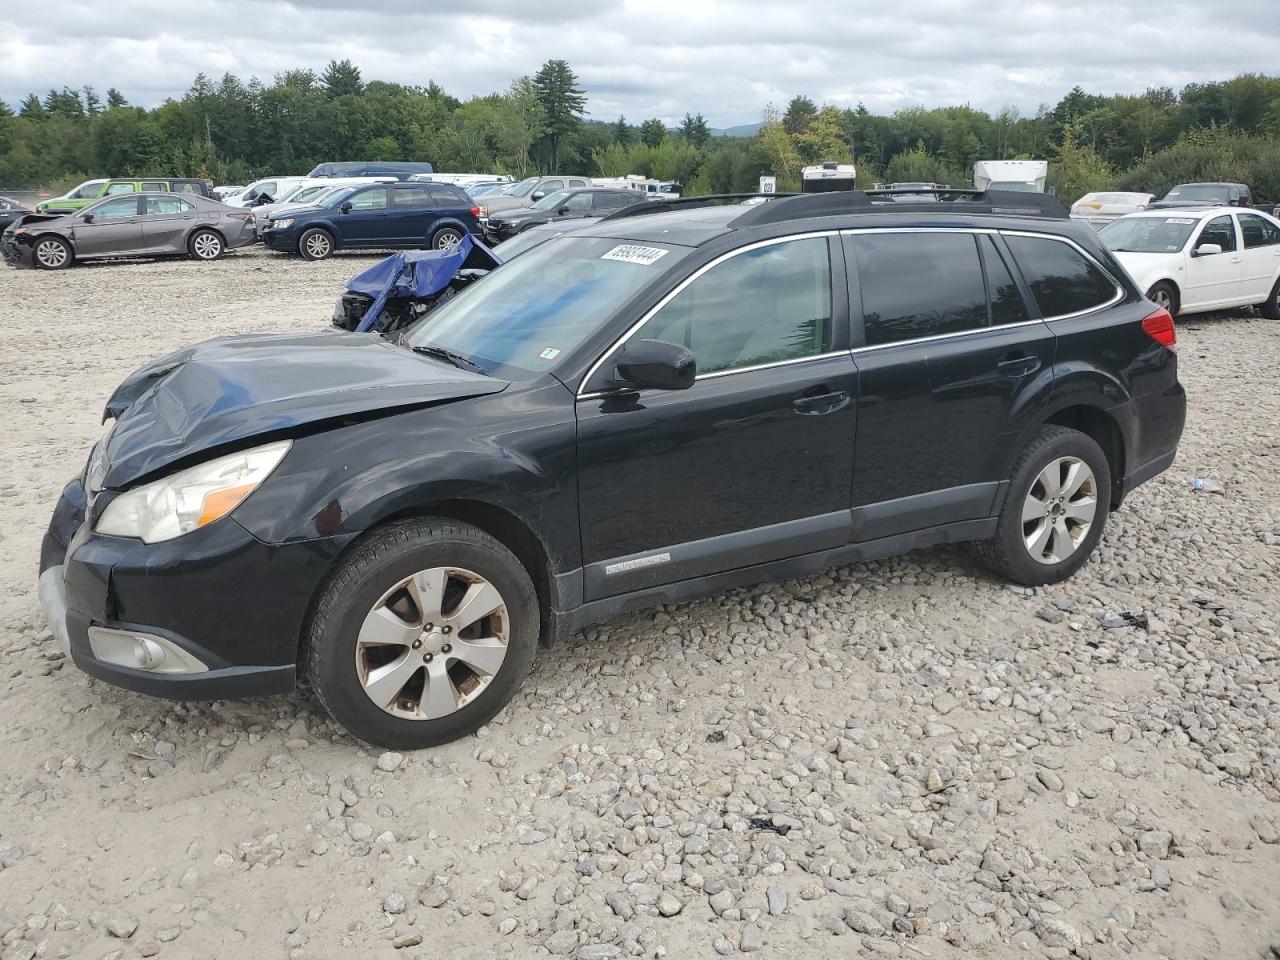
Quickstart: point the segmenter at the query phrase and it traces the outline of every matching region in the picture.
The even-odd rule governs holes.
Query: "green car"
[[[36,207],[36,213],[61,213],[72,212],[87,206],[106,196],[146,192],[189,194],[212,198],[212,186],[210,181],[194,178],[162,178],[123,179],[98,179],[86,181],[60,197],[53,198],[40,202]]]

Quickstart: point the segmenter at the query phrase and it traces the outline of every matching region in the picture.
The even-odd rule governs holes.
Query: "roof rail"
[[[625,207],[601,218],[600,222],[606,222],[625,218],[662,212],[673,209],[687,209],[714,205],[720,202],[731,201],[740,202],[751,199],[770,199],[797,197],[801,194],[787,193],[728,193],[664,200],[654,200]]]
[[[1039,193],[941,188],[927,190],[912,189],[860,191],[856,190],[788,196],[780,202],[759,205],[746,210],[731,222],[737,228],[814,217],[893,212],[976,214],[986,213],[1052,219],[1068,219],[1068,213],[1056,197]],[[874,202],[879,198],[890,198],[896,194],[915,194],[932,193],[940,198],[936,201],[905,202]],[[943,196],[955,198],[944,202]]]

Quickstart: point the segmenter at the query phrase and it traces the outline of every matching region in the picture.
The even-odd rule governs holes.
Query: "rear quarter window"
[[[1098,308],[1116,299],[1119,291],[1115,284],[1100,268],[1073,246],[1063,241],[1042,237],[1006,235],[1006,241],[1043,317],[1047,319],[1084,312]]]

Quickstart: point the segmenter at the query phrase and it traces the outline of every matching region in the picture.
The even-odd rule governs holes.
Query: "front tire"
[[[66,241],[56,236],[51,235],[38,238],[33,247],[32,254],[34,265],[40,269],[52,270],[65,269],[71,266],[74,261],[72,249]]]
[[[433,234],[430,242],[433,250],[448,250],[454,248],[461,242],[463,234],[460,229],[453,227],[445,227],[438,230]]]
[[[991,569],[1015,583],[1034,587],[1069,579],[1086,562],[1101,537],[1110,507],[1111,477],[1108,461],[1100,446],[1089,435],[1061,426],[1045,425],[1015,461],[1008,490],[993,539],[976,545],[978,555]]]
[[[1174,284],[1168,281],[1158,281],[1146,292],[1146,298],[1169,312],[1172,317],[1177,317],[1180,306],[1178,292]]]
[[[197,261],[211,262],[220,258],[225,251],[225,245],[221,236],[216,231],[205,229],[194,232],[187,243],[190,256]]]
[[[508,704],[530,669],[538,642],[541,613],[531,578],[517,558],[496,539],[470,525],[439,517],[390,524],[359,545],[325,587],[309,627],[305,671],[322,704],[339,723],[359,739],[387,748],[417,749],[445,743],[473,732]]]
[[[312,228],[303,232],[299,239],[298,250],[303,259],[310,261],[316,261],[328,258],[334,251],[334,244],[333,237],[325,230],[318,228]]]

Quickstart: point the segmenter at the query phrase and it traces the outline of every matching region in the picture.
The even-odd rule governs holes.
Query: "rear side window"
[[[393,202],[396,207],[425,207],[431,205],[431,199],[428,190],[425,186],[414,186],[410,187],[398,187],[392,190]]]
[[[866,345],[871,346],[965,331],[987,325],[987,304],[982,272],[974,236],[968,233],[909,233],[857,234],[850,238],[856,260],[863,311]]]
[[[1239,217],[1240,226],[1243,239],[1243,247],[1247,249],[1272,245],[1280,243],[1280,228],[1260,216],[1245,214]]]
[[[630,195],[621,193],[599,193],[594,196],[595,209],[602,212],[609,212],[629,206],[644,199],[639,193]]]
[[[142,192],[168,192],[168,184],[163,182],[142,182]]]
[[[186,213],[192,209],[192,205],[176,197],[149,197],[144,200],[144,215],[178,215]]]
[[[1053,239],[1010,235],[1005,238],[1042,315],[1046,319],[1078,313],[1097,308],[1115,299],[1118,292],[1114,282],[1099,268],[1070,244]]]
[[[996,326],[1022,322],[1030,320],[1020,291],[1009,269],[991,236],[985,235],[979,238],[986,275],[991,319],[991,323]]]

